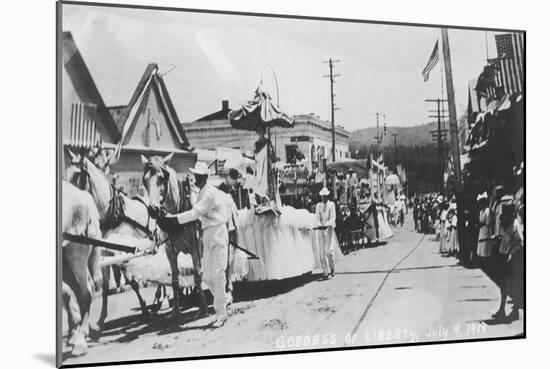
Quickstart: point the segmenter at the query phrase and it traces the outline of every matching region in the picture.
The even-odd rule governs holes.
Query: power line
[[[334,60],[331,58],[327,61],[322,61],[329,64],[329,70],[330,74],[322,77],[326,78],[330,78],[330,83],[331,105],[331,125],[332,147],[331,151],[332,155],[332,161],[334,162],[336,161],[335,150],[335,126],[334,113],[337,108],[335,108],[334,99],[335,96],[334,91],[334,86],[335,78],[340,76],[340,74],[334,74],[333,71],[334,67],[334,63],[340,62],[338,60]]]

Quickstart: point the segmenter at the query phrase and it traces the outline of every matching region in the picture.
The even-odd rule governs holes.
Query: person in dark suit
[[[230,169],[229,176],[225,179],[227,180],[217,187],[222,191],[231,195],[238,209],[247,208],[248,196],[247,192],[243,188],[240,182],[242,175],[235,169]]]

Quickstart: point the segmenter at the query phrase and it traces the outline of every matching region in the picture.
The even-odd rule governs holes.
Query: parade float
[[[230,111],[228,119],[232,127],[237,129],[257,132],[259,136],[254,149],[254,174],[252,178],[255,204],[249,209],[241,209],[238,213],[238,242],[240,247],[257,256],[257,258],[247,258],[244,263],[244,253],[240,250],[234,251],[232,265],[232,279],[252,281],[285,279],[313,272],[315,268],[320,267],[319,249],[317,236],[318,222],[316,215],[306,210],[282,205],[279,192],[280,176],[275,153],[271,145],[271,128],[278,127],[290,129],[294,128],[294,118],[279,109],[278,85],[276,106],[261,82],[255,91],[254,99],[236,110]],[[341,254],[336,238],[334,235],[332,248],[337,257]],[[273,72],[275,85],[277,80]]]
[[[253,155],[242,155],[244,162],[253,169],[253,173],[248,175],[245,187],[250,190],[250,207],[237,210],[237,239],[231,243],[229,255],[229,278],[234,282],[245,281],[250,282],[287,279],[310,273],[321,267],[318,235],[319,225],[316,215],[306,210],[283,205],[278,191],[281,178],[280,172],[281,166],[271,145],[271,128],[276,127],[292,129],[294,125],[293,117],[282,112],[273,102],[261,81],[255,91],[254,98],[239,109],[230,111],[227,118],[233,128],[242,130],[259,132],[259,138],[255,145]],[[159,245],[156,253],[128,260],[126,266],[130,275],[141,280],[147,280],[167,285],[171,282],[170,270],[163,245]],[[178,255],[179,283],[184,288],[193,286],[193,264],[190,256],[182,253]],[[337,260],[342,254],[334,233],[331,248]],[[214,175],[209,181],[216,180]]]

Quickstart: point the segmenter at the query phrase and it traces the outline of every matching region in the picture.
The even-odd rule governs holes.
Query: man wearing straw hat
[[[336,211],[334,202],[327,200],[330,193],[326,187],[323,187],[319,194],[321,197],[321,201],[317,204],[315,213],[322,228],[319,232],[319,242],[321,265],[323,269],[323,279],[328,279],[330,271],[330,276],[334,276],[334,258],[331,249],[331,242],[336,219]]]
[[[221,327],[227,319],[225,290],[226,284],[226,271],[228,256],[228,224],[231,219],[231,210],[228,206],[228,195],[207,183],[209,170],[207,164],[203,162],[198,162],[190,170],[195,176],[196,185],[200,190],[195,204],[192,209],[175,215],[169,215],[159,218],[157,223],[161,229],[168,232],[186,223],[199,219],[201,223],[203,232],[203,249],[202,265],[203,279],[210,289],[214,298],[214,306],[216,313],[216,319],[213,327]]]

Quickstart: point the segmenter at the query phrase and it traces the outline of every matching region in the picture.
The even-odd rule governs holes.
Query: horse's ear
[[[169,154],[162,159],[162,161],[164,165],[168,165],[172,158],[173,158],[174,154],[173,152]]]
[[[142,163],[144,166],[148,164],[149,163],[149,159],[147,159],[142,153],[141,155],[141,159]]]
[[[69,155],[72,162],[76,162],[78,161],[78,157],[77,154],[73,153],[70,149],[67,149],[67,151]]]

